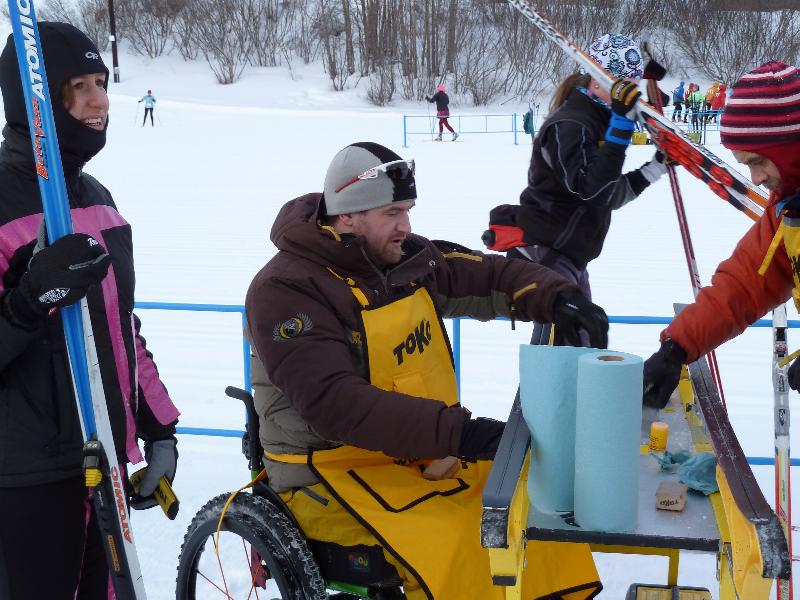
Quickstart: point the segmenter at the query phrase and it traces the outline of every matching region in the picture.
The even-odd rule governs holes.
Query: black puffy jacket
[[[610,120],[610,110],[575,89],[563,105],[547,118],[535,139],[526,188],[521,194],[517,222],[524,230],[526,244],[548,246],[569,257],[577,267],[583,268],[600,253],[609,228],[612,210],[619,208],[639,195],[650,184],[639,168],[622,175],[626,146],[604,142],[604,136]]]
[[[6,317],[3,296],[14,288],[27,267],[39,224],[43,217],[29,137],[7,125],[2,132],[5,139],[0,147],[0,488],[39,484],[75,476],[81,472],[82,439],[72,387],[61,320],[57,312],[46,319],[39,330],[29,331],[18,327]],[[101,286],[90,287],[88,299],[103,384],[118,457],[122,463],[141,460],[135,434],[145,439],[161,439],[174,434],[178,413],[160,380],[155,366],[138,331],[139,323],[133,312],[135,284],[131,228],[118,212],[110,194],[98,181],[76,168],[65,174],[74,228],[98,239],[112,258],[112,265]]]

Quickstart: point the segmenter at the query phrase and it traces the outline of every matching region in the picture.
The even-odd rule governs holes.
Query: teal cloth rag
[[[663,471],[667,471],[677,464],[682,464],[689,460],[691,456],[689,450],[681,450],[674,453],[668,451],[664,451],[663,454],[651,452],[651,456],[655,458]]]
[[[711,453],[701,453],[683,463],[678,469],[677,473],[679,480],[687,485],[692,489],[703,493],[707,496],[720,490],[716,481],[716,457]]]

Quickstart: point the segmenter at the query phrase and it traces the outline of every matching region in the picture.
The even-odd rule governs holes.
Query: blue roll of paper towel
[[[532,443],[530,472],[528,478],[529,497],[538,510],[545,512],[572,511],[574,507],[574,494],[576,403],[578,379],[578,361],[583,355],[598,353],[597,349],[577,347],[547,346],[524,344],[520,346],[520,398],[523,415],[530,428]]]
[[[582,529],[622,532],[635,530],[637,523],[638,491],[642,409],[642,376],[643,362],[641,357],[624,353],[595,350],[578,358],[574,491],[575,520]]]
[[[531,432],[532,444],[528,489],[530,501],[537,511],[547,513],[574,511],[576,521],[582,528],[609,531],[629,531],[635,529],[638,501],[638,469],[641,422],[642,363],[641,357],[616,352],[585,348],[520,345],[520,395],[522,412]]]

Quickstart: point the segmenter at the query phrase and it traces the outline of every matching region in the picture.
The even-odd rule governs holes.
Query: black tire
[[[229,532],[226,537],[235,536],[251,547],[258,553],[271,576],[272,585],[277,587],[283,600],[327,600],[325,582],[302,534],[295,526],[276,506],[265,499],[249,493],[240,493],[226,510],[221,532]],[[176,600],[201,600],[205,598],[226,597],[221,593],[217,595],[204,595],[202,589],[206,580],[202,575],[198,578],[198,570],[206,548],[214,555],[214,538],[222,510],[231,494],[222,494],[212,499],[199,510],[188,527],[181,550],[177,572]],[[245,574],[239,573],[241,586],[251,585]],[[226,574],[225,587],[231,585],[230,574]],[[203,566],[210,560],[207,556]],[[240,562],[247,564],[243,557]]]

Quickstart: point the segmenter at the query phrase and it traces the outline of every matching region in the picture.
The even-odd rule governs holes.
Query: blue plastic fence
[[[513,134],[514,145],[518,145],[518,134],[523,133],[521,116],[516,113],[507,113],[505,114],[469,114],[455,115],[451,114],[447,119],[450,124],[459,135],[468,134]],[[417,114],[403,114],[403,147],[407,149],[409,137],[414,136],[425,136],[433,138],[438,132],[438,118],[432,114],[427,115]],[[445,129],[445,134],[449,133]]]
[[[245,307],[240,305],[177,303],[152,302],[136,302],[135,307],[139,309],[183,311],[237,313],[241,314],[242,333],[246,324]],[[640,325],[668,325],[673,319],[669,317],[647,316],[626,316],[609,316],[609,322],[613,324]],[[240,438],[244,434],[242,430],[204,428],[177,426],[177,434],[211,436]],[[460,387],[461,327],[461,322],[466,318],[453,318],[452,339],[453,356],[457,382]],[[250,357],[250,344],[242,335],[243,379],[243,389],[251,391]],[[750,465],[774,465],[774,457],[746,457]],[[772,327],[772,319],[762,319],[754,323],[751,327]],[[787,325],[791,328],[800,328],[800,320],[789,320]],[[800,466],[800,459],[791,459],[791,467]]]

